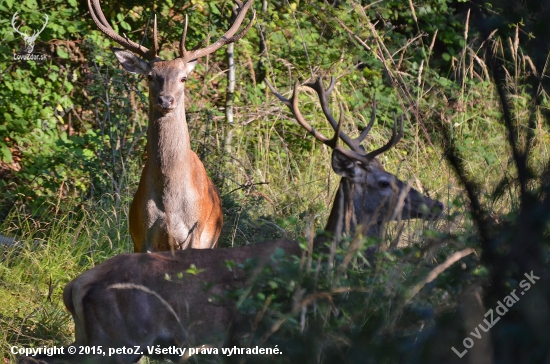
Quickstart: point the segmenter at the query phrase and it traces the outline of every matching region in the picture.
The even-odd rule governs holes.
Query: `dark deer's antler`
[[[328,97],[332,92],[335,82],[335,78],[331,76],[331,82],[328,88],[325,90],[322,83],[322,77],[319,77],[315,82],[304,84],[313,89],[318,94],[322,110],[325,116],[333,128],[336,128],[337,124],[332,115],[329,109],[328,102]],[[357,139],[352,139],[343,132],[340,133],[340,137],[344,143],[350,147],[353,151],[361,152],[360,144],[368,134],[375,120],[376,110],[376,102],[374,99],[373,104],[373,111],[370,123]]]
[[[290,100],[286,98],[280,94],[276,92],[272,85],[266,80],[266,83],[275,96],[285,104],[291,111],[298,123],[319,141],[334,149],[336,148],[340,133],[341,133],[341,124],[343,112],[338,123],[335,122],[333,127],[335,130],[335,134],[333,138],[329,138],[323,135],[323,134],[316,130],[305,120],[298,107],[298,94],[299,82],[296,82],[294,86],[293,95]]]
[[[343,112],[342,105],[340,105],[340,120],[336,122],[330,111],[328,104],[328,97],[332,91],[335,83],[334,77],[331,77],[331,82],[328,88],[324,90],[321,76],[315,82],[304,84],[313,89],[318,95],[323,113],[335,131],[335,136],[330,139],[314,129],[310,124],[306,122],[298,108],[298,98],[297,98],[299,83],[295,84],[292,98],[289,100],[277,93],[269,82],[266,82],[271,91],[290,109],[298,123],[318,140],[335,149],[339,138],[352,149],[339,148],[343,153],[350,157],[363,163],[368,164],[377,156],[393,147],[403,136],[403,116],[401,116],[399,124],[395,116],[392,136],[388,142],[383,146],[371,152],[366,153],[360,144],[366,137],[370,131],[374,123],[376,116],[376,99],[373,100],[373,108],[370,122],[357,138],[353,139],[340,130],[343,116]]]

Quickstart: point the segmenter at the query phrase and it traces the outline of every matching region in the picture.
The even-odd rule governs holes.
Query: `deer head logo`
[[[13,29],[22,36],[24,41],[25,41],[25,51],[28,53],[32,53],[34,48],[35,42],[38,36],[45,28],[48,22],[48,16],[44,14],[45,20],[45,22],[42,28],[38,31],[34,31],[32,35],[27,35],[27,34],[20,31],[19,32],[20,25],[16,27],[15,23],[18,18],[18,13],[16,12],[13,16],[11,22]]]

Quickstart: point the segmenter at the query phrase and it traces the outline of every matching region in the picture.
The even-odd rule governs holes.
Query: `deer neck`
[[[383,226],[383,221],[372,221],[372,215],[363,213],[364,199],[367,198],[348,178],[342,178],[339,185],[327,223],[325,227],[325,234],[317,236],[314,241],[315,246],[323,246],[328,241],[334,240],[339,241],[346,235],[355,234],[358,225],[367,225],[366,236],[373,237],[380,237]],[[361,198],[355,196],[356,192],[360,192]]]
[[[385,209],[381,208],[386,204],[378,205],[375,201],[373,204],[373,199],[371,195],[369,199],[368,191],[362,188],[364,186],[360,186],[355,189],[353,197],[352,196],[355,213],[351,223],[350,230],[351,234],[355,233],[359,227],[359,229],[363,236],[374,237],[381,237],[381,234],[386,216]]]
[[[343,236],[350,233],[354,229],[355,223],[355,209],[353,200],[354,188],[354,184],[349,179],[345,177],[341,179],[325,229],[325,234],[316,237],[314,241],[314,245],[323,245],[328,241],[333,240],[340,241]]]
[[[171,112],[167,113],[163,113],[151,107],[149,114],[148,139],[147,148],[149,172],[163,180],[168,179],[173,175],[180,175],[182,171],[187,171],[186,165],[190,162],[190,139],[186,119],[184,106],[183,103]]]

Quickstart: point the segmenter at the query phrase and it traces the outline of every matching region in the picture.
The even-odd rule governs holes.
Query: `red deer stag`
[[[23,363],[67,363],[135,363],[144,355],[167,358],[176,362],[184,360],[190,349],[204,344],[219,348],[232,324],[246,328],[249,323],[231,301],[222,302],[212,297],[223,297],[224,292],[236,290],[247,285],[249,276],[244,271],[230,268],[227,262],[232,261],[236,267],[251,259],[256,261],[259,267],[273,261],[269,258],[278,250],[282,250],[286,256],[301,256],[301,249],[296,242],[281,240],[252,245],[212,250],[189,249],[181,251],[144,254],[125,254],[116,256],[85,272],[69,283],[64,289],[63,300],[75,323],[75,347],[101,348],[101,353],[91,353],[87,355],[65,354],[52,357],[20,358]],[[327,138],[315,130],[305,121],[297,107],[297,86],[292,100],[287,102],[297,120],[320,141],[333,148],[332,168],[343,176],[327,226],[328,233],[337,239],[343,226],[347,226],[357,213],[354,209],[355,191],[368,189],[370,171],[381,172],[375,156],[392,147],[400,137],[395,126],[390,142],[375,152],[366,153],[361,149],[351,150],[336,146],[341,124],[335,126],[336,132],[332,139]],[[314,249],[323,248],[324,244],[318,238],[314,242]],[[343,134],[339,135],[348,145],[356,143]],[[169,353],[169,347],[187,349],[183,354],[174,350]],[[387,179],[395,185],[395,177],[388,174]],[[421,202],[431,204],[436,202],[425,198]],[[360,209],[368,209],[369,204],[362,204]],[[166,348],[163,354],[158,354],[161,348]],[[191,268],[194,273],[185,273]]]
[[[330,232],[336,232],[339,237],[343,232],[354,233],[357,226],[367,227],[366,236],[380,236],[384,222],[392,220],[421,218],[431,220],[440,216],[444,208],[443,203],[429,198],[408,186],[394,175],[386,171],[377,156],[393,147],[403,137],[403,120],[394,120],[394,130],[390,141],[382,147],[367,154],[360,144],[368,134],[374,123],[376,116],[376,102],[373,100],[373,108],[370,122],[357,138],[353,139],[340,131],[340,139],[351,149],[334,149],[332,165],[333,170],[342,177],[335,199],[339,200],[345,195],[344,191],[352,186],[353,206],[355,212],[347,227],[338,225],[341,220],[338,216],[343,211],[332,208],[325,231]],[[307,123],[298,108],[298,82],[294,87],[293,95],[290,100],[277,93],[271,85],[267,83],[272,92],[288,107],[299,124],[317,139],[326,144],[329,140]],[[333,89],[335,81],[332,76],[330,86],[325,90],[322,83],[322,78],[320,77],[314,82],[305,85],[317,92],[323,113],[330,124],[336,131],[337,124],[329,109],[328,98]],[[399,123],[399,132],[396,131]]]
[[[179,249],[194,248],[214,248],[220,235],[222,224],[221,200],[216,188],[209,178],[201,161],[190,148],[190,139],[186,120],[184,100],[185,88],[185,81],[196,65],[197,59],[212,53],[224,45],[237,41],[245,35],[252,25],[255,15],[254,9],[252,19],[240,33],[236,34],[253,0],[249,0],[245,3],[237,2],[239,10],[233,25],[219,40],[201,49],[186,50],[185,43],[187,28],[187,16],[179,48],[180,56],[172,60],[164,61],[157,56],[158,48],[156,16],[154,23],[152,48],[148,49],[116,33],[105,18],[98,0],[88,0],[90,14],[101,32],[128,50],[114,48],[113,52],[123,67],[129,72],[147,76],[149,87],[149,124],[147,132],[147,159],[136,194],[130,208],[129,225],[135,252],[162,251],[171,249],[172,245]]]

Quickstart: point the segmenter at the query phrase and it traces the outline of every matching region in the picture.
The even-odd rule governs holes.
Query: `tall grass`
[[[0,227],[0,234],[7,236],[17,236],[19,241],[13,246],[0,246],[0,327],[2,327],[0,339],[0,352],[3,357],[10,357],[10,347],[14,345],[32,347],[45,345],[50,346],[70,343],[74,334],[72,321],[62,302],[62,292],[65,285],[77,275],[114,255],[129,251],[130,241],[127,232],[127,218],[124,212],[113,212],[110,207],[114,205],[114,201],[107,197],[103,199],[103,207],[92,203],[80,206],[74,206],[73,212],[65,215],[55,215],[55,205],[47,208],[46,213],[38,218],[31,217],[15,207]]]

